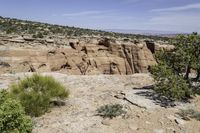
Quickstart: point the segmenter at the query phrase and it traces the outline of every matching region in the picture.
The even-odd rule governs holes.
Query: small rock
[[[65,101],[61,100],[54,99],[54,101],[53,99],[50,103],[54,105],[55,106],[62,106],[66,105]]]
[[[52,39],[46,39],[45,41],[48,43],[54,43],[54,40]]]
[[[136,117],[139,118],[140,118],[140,115],[137,114]]]
[[[144,122],[147,124],[152,124],[148,121]]]
[[[26,41],[34,41],[35,39],[36,38],[32,38],[30,37],[26,36],[22,38]]]
[[[154,133],[164,133],[164,130],[162,129],[156,129],[155,128]]]
[[[174,116],[171,115],[167,117],[171,122],[175,121],[177,124],[184,125],[185,123],[185,121]]]
[[[114,96],[115,98],[120,99],[124,99],[124,95],[120,94],[118,94]]]
[[[185,123],[185,121],[181,119],[176,118],[175,121],[177,124],[184,125]]]
[[[176,132],[176,130],[174,128],[171,127],[165,128],[170,131],[169,132],[177,133]]]
[[[103,119],[105,120],[101,120],[103,121],[101,122],[103,125],[110,126],[110,121],[107,119]]]
[[[159,121],[162,126],[164,125],[164,122],[160,120]]]
[[[132,125],[128,127],[130,128],[129,129],[137,131],[135,130],[139,130],[140,129],[136,126]]]

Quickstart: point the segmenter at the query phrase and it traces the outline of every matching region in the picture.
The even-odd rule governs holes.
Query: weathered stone
[[[135,90],[131,89],[131,90],[124,91],[125,95],[125,98],[123,98],[132,104],[141,108],[143,108],[149,110],[153,110],[159,107],[159,106],[154,103],[154,101],[149,99],[144,96],[140,95],[141,94],[148,92],[150,92],[150,90],[145,90],[139,89],[141,90]]]
[[[16,43],[24,43],[26,41],[22,39],[11,39],[8,41]]]
[[[118,94],[114,96],[115,98],[120,99],[124,99],[126,97],[122,94]]]
[[[155,128],[154,133],[164,133],[164,130],[162,129],[156,129]]]
[[[185,123],[185,121],[181,119],[171,115],[167,117],[169,120],[173,122],[173,121],[177,123],[177,124],[184,125]]]
[[[103,119],[101,123],[104,125],[109,126],[111,125],[109,124],[111,124],[109,119],[104,119],[104,121]]]
[[[32,38],[30,37],[26,36],[22,38],[26,41],[34,41],[35,39],[36,38]]]
[[[54,40],[52,39],[46,39],[45,41],[48,43],[54,43]]]
[[[0,55],[2,59],[9,59],[4,61],[10,65],[10,67],[6,69],[0,69],[0,73],[11,70],[17,72],[24,72],[31,71],[35,69],[34,71],[44,72],[51,71],[61,71],[62,73],[73,74],[79,74],[83,75],[88,74],[109,74],[128,75],[136,73],[144,73],[148,72],[149,66],[155,65],[156,62],[153,56],[152,50],[146,46],[145,42],[135,44],[132,42],[117,41],[109,39],[100,39],[100,40],[92,38],[92,39],[87,38],[83,39],[71,39],[67,40],[70,46],[61,47],[56,44],[60,41],[51,39],[47,39],[40,43],[38,43],[38,40],[31,42],[32,38],[20,37],[15,37],[14,41],[9,42],[14,46],[14,48],[10,47],[2,52],[1,51]],[[17,48],[16,42],[21,44],[19,48],[15,49],[15,45]],[[20,64],[23,62],[29,62],[32,66],[25,64]],[[55,46],[46,44],[48,43],[54,43]],[[29,40],[28,44],[25,45],[25,40],[26,42]],[[41,64],[45,64],[45,66],[40,66]]]

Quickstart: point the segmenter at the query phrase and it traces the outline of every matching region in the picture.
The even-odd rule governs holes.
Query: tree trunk
[[[196,81],[199,80],[200,76],[200,68],[198,69],[197,70],[197,75],[195,79]]]
[[[191,70],[191,68],[189,63],[186,67],[186,72],[184,78],[188,80],[189,78],[190,68]]]

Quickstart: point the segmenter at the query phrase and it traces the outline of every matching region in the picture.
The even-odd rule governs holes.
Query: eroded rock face
[[[61,44],[62,42],[57,43],[57,39],[48,43],[48,41],[24,39],[23,44],[20,42],[15,42],[7,40],[0,40],[2,45],[0,51],[0,64],[2,64],[0,68],[0,73],[9,72],[41,72],[58,71],[63,73],[72,74],[84,75],[101,74],[116,74],[127,75],[135,73],[143,73],[148,72],[148,67],[156,64],[153,54],[157,47],[156,47],[154,43],[144,42],[136,43],[132,42],[114,41],[116,40],[97,38],[91,38],[87,39],[74,39],[68,40],[68,43]]]

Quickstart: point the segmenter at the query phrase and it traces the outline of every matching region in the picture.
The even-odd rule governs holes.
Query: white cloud
[[[82,11],[82,12],[68,13],[62,14],[62,16],[73,17],[86,16],[98,15],[99,14],[106,13],[102,11]]]
[[[67,24],[73,26],[88,28],[92,28],[97,29],[95,28],[102,29],[106,29],[122,27],[128,22],[133,22],[137,19],[135,17],[119,12],[115,10],[105,10],[101,11],[95,10],[87,10],[79,12],[75,12],[65,13],[61,14],[61,16],[67,18],[65,19]]]
[[[200,4],[192,4],[194,5],[190,5],[179,7],[167,8],[160,10],[162,9],[154,9],[154,14],[153,12],[149,12],[148,16],[144,17],[137,17],[133,15],[123,13],[116,10],[106,10],[102,11],[96,10],[87,10],[80,12],[71,12],[63,14],[62,15],[62,16],[67,18],[65,22],[73,26],[83,27],[87,28],[112,29],[134,29],[149,30],[168,31],[187,32],[191,32],[195,31],[200,32],[200,15],[199,13],[195,11],[189,12],[174,12],[176,11],[180,11],[192,9],[200,8]],[[157,11],[162,11],[160,12]]]
[[[188,32],[192,32],[197,31],[195,32],[200,32],[200,15],[198,14],[193,14],[175,13],[170,13],[168,14],[155,16],[148,20],[146,24],[155,28],[161,29],[164,30],[174,31]]]
[[[92,20],[96,19],[95,20],[113,21],[113,22],[115,21],[132,20],[136,18],[129,16],[119,13],[117,13],[112,11],[106,10],[108,11],[84,11],[80,12],[68,13],[62,14],[62,16],[73,19],[79,19],[81,18],[83,20],[88,20],[88,19]]]
[[[200,9],[200,3],[196,3],[194,4],[190,4],[182,6],[172,7],[168,8],[154,9],[150,10],[153,12],[166,12],[181,11],[195,9]]]

